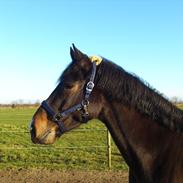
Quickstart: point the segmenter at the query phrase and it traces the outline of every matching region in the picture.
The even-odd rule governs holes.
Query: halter
[[[94,86],[94,81],[96,73],[96,65],[98,65],[97,60],[95,61],[91,59],[92,65],[92,72],[90,78],[90,79],[86,85],[84,96],[84,97],[80,103],[73,106],[63,111],[56,113],[53,109],[47,102],[45,99],[41,104],[41,107],[48,113],[52,120],[54,122],[58,125],[60,133],[61,134],[66,131],[67,131],[64,124],[61,119],[62,118],[67,116],[74,112],[79,111],[83,112],[82,113],[83,123],[86,123],[88,120],[89,113],[88,112],[89,98],[92,92],[95,85]]]

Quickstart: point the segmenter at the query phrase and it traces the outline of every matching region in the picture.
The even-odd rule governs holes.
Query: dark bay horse
[[[34,115],[31,124],[31,138],[34,143],[47,144],[52,143],[65,132],[77,127],[91,119],[96,118],[105,123],[121,153],[129,167],[129,183],[183,183],[183,111],[177,108],[147,84],[140,80],[138,77],[127,72],[117,65],[104,58],[96,57],[91,58],[81,52],[74,45],[70,50],[72,61],[60,77],[58,85],[48,98],[43,102]]]

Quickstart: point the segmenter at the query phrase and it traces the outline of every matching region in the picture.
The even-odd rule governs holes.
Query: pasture
[[[30,135],[28,129],[28,125],[31,118],[36,109],[37,108],[1,108],[0,111],[0,169],[15,168],[45,168],[49,169],[70,170],[107,170],[108,168],[107,150],[106,129],[102,123],[96,120],[94,120],[85,125],[83,125],[79,128],[62,136],[60,140],[59,140],[53,145],[42,146],[33,144],[30,139]],[[127,167],[114,143],[112,143],[112,170],[127,170]]]
[[[94,120],[87,124],[82,126],[78,129],[64,135],[53,145],[43,146],[32,144],[28,128],[28,124],[36,108],[30,108],[26,107],[24,108],[0,108],[0,182],[14,182],[21,183],[26,182],[33,183],[38,182],[42,183],[53,182],[61,183],[71,182],[75,183],[78,182],[82,183],[97,182],[103,182],[107,183],[112,181],[116,183],[120,182],[127,183],[128,177],[128,169],[118,150],[112,141],[112,166],[111,170],[108,169],[107,154],[107,148],[106,129],[102,123],[96,120]],[[177,106],[183,109],[183,104]]]

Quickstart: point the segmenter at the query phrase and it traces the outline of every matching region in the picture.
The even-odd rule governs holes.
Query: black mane
[[[117,100],[131,107],[133,107],[141,113],[148,116],[162,125],[176,131],[183,131],[183,111],[179,109],[166,99],[159,93],[155,90],[151,88],[148,84],[144,82],[138,77],[127,72],[120,67],[113,63],[103,58],[103,62],[99,66],[97,73],[96,79],[97,87],[104,91],[105,94],[109,100]]]

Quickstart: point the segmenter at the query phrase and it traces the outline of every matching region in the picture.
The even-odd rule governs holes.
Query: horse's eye
[[[66,83],[65,86],[66,89],[71,89],[73,86],[74,85],[70,83]]]

